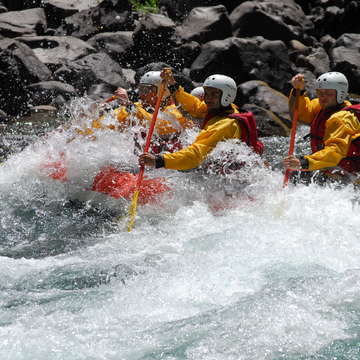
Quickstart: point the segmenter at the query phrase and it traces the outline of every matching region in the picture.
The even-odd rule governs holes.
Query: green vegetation
[[[132,4],[135,11],[146,12],[151,12],[155,13],[159,12],[159,0],[132,0],[131,3]]]

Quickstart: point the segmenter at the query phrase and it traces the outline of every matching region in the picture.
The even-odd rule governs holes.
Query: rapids
[[[20,146],[0,167],[0,211],[1,219],[0,248],[0,359],[5,360],[57,360],[109,360],[183,360],[286,360],[360,359],[360,276],[359,207],[355,190],[350,186],[341,188],[297,185],[282,189],[283,174],[276,165],[287,151],[288,139],[274,138],[265,139],[267,150],[266,156],[273,168],[256,167],[258,159],[246,154],[246,149],[240,149],[239,156],[247,156],[249,165],[235,176],[220,182],[214,178],[163,170],[146,171],[149,176],[165,176],[174,191],[156,204],[139,208],[135,227],[131,233],[126,232],[127,204],[104,198],[84,197],[93,177],[104,164],[120,164],[126,168],[137,168],[132,136],[107,130],[98,133],[95,142],[81,136],[68,143],[78,122],[69,116],[71,126],[61,132],[50,129],[39,136],[32,134],[26,146]],[[47,177],[40,165],[50,159],[56,159],[59,153],[65,151],[69,173],[69,182],[55,181]],[[221,150],[235,145],[223,144],[212,156],[220,156]],[[184,141],[190,143],[196,134],[188,132]],[[298,135],[299,151],[307,149]]]

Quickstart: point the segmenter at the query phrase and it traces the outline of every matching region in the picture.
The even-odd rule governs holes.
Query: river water
[[[1,215],[0,254],[0,359],[5,360],[35,359],[98,360],[166,360],[249,360],[360,359],[360,252],[359,207],[356,202],[357,195],[351,186],[342,188],[297,185],[282,189],[283,174],[275,165],[286,151],[288,139],[267,138],[267,156],[274,168],[249,167],[243,175],[251,184],[241,191],[235,178],[220,184],[202,177],[165,170],[148,172],[150,176],[165,176],[174,192],[156,205],[140,206],[133,231],[127,233],[127,204],[114,202],[104,197],[84,199],[84,192],[103,163],[117,163],[135,167],[136,161],[129,135],[103,131],[95,141],[82,137],[68,143],[69,133],[49,131],[34,136],[23,145],[24,135],[7,134],[8,144],[13,145],[13,153],[0,168],[0,211]],[[66,152],[70,180],[66,182],[53,181],[45,175],[41,165],[61,152]]]

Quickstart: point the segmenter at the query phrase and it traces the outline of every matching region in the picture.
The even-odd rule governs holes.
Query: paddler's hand
[[[296,75],[291,79],[291,83],[292,85],[295,89],[304,90],[305,86],[304,79],[304,74],[299,73],[299,74]]]
[[[155,162],[156,158],[155,155],[149,154],[150,153],[145,153],[139,156],[139,165],[142,166],[155,167]]]
[[[174,77],[172,73],[172,70],[169,68],[163,68],[161,71],[160,76],[163,80],[164,82],[165,80],[166,85],[171,85],[169,86],[176,84],[176,79],[175,81]]]
[[[127,106],[130,103],[127,91],[123,88],[119,87],[114,93],[114,95],[121,105]]]
[[[300,160],[293,155],[289,155],[291,156],[287,156],[283,161],[283,165],[286,171],[287,170],[298,170],[302,169]]]

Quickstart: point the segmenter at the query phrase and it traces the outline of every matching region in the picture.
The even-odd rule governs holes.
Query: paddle
[[[165,80],[164,78],[158,89],[156,105],[154,111],[146,139],[144,150],[143,149],[144,153],[148,152],[157,117],[160,108],[160,104],[164,94],[165,90]],[[129,211],[129,216],[130,218],[128,224],[128,231],[131,231],[135,222],[135,219],[137,211],[137,204],[141,186],[143,179],[145,166],[141,165],[137,180],[136,187],[132,200],[132,202]],[[166,73],[171,73],[171,69],[165,69]]]
[[[293,115],[291,132],[290,139],[289,147],[288,156],[293,155],[294,151],[295,140],[297,124],[298,116],[298,105],[300,93],[300,89],[296,89],[295,91],[296,91],[295,101]],[[288,183],[290,172],[293,170],[287,169],[285,173],[283,182],[283,186],[286,187]]]

